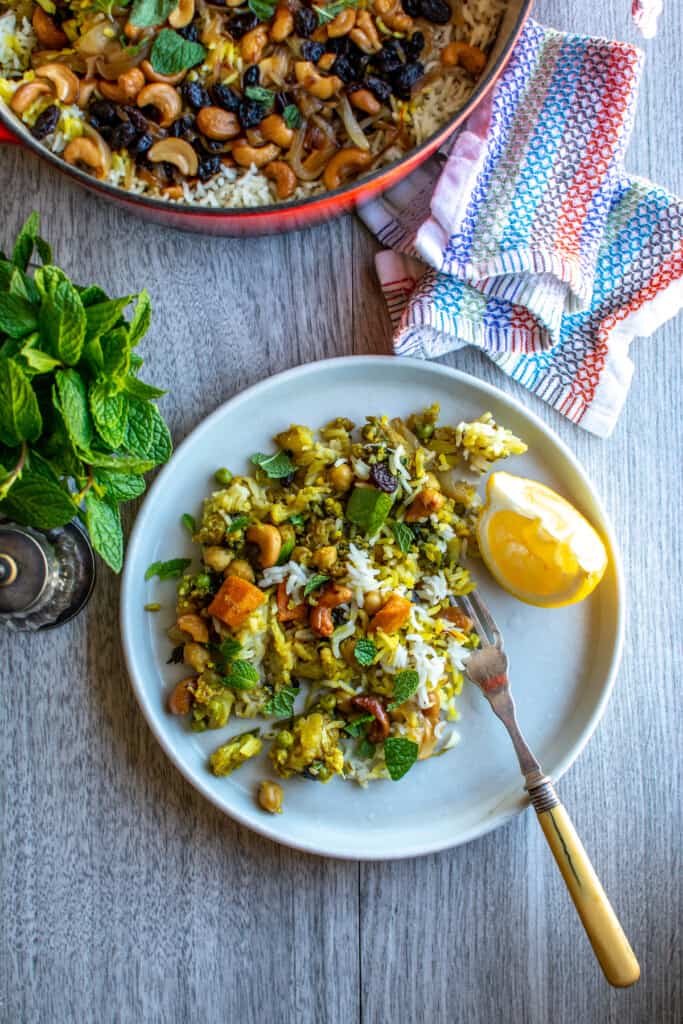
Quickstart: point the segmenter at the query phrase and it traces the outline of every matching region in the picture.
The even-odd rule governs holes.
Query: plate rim
[[[614,647],[601,694],[578,741],[553,773],[553,782],[558,782],[575,762],[591,739],[604,715],[612,695],[623,655],[626,613],[626,588],[621,554],[611,519],[606,510],[600,493],[577,457],[553,429],[518,399],[492,384],[468,373],[437,362],[410,357],[397,358],[390,355],[359,354],[318,360],[298,365],[264,378],[228,398],[197,424],[183,439],[152,483],[137,513],[128,541],[120,588],[119,624],[126,671],[136,700],[155,739],[174,766],[193,787],[219,810],[241,825],[274,842],[302,852],[335,859],[357,861],[383,861],[407,859],[461,846],[506,824],[530,806],[525,799],[520,775],[520,801],[510,812],[496,814],[462,831],[456,837],[415,843],[397,852],[363,848],[361,842],[356,850],[333,850],[319,842],[288,838],[278,832],[275,822],[255,820],[238,808],[228,807],[210,788],[206,780],[185,763],[176,746],[157,726],[152,706],[138,682],[133,643],[127,620],[127,591],[133,587],[132,567],[154,499],[172,471],[177,458],[221,417],[228,406],[242,403],[272,384],[335,366],[340,369],[361,362],[378,366],[413,366],[422,370],[429,369],[454,381],[476,388],[517,411],[553,442],[590,493],[600,515],[602,531],[608,543],[614,572],[616,597]]]

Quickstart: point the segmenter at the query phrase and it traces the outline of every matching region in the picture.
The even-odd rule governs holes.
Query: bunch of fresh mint
[[[143,361],[133,350],[150,326],[151,308],[148,292],[112,299],[98,286],[77,287],[52,261],[51,247],[38,235],[39,217],[34,211],[22,229],[9,259],[0,251],[0,515],[43,530],[65,525],[77,516],[84,521],[95,549],[115,572],[121,570],[124,545],[118,504],[141,495],[146,487],[141,475],[168,459],[173,448],[168,430],[153,401],[166,393],[137,379]],[[35,251],[42,263],[30,277],[27,269]],[[123,316],[125,308],[136,300],[131,320]]]

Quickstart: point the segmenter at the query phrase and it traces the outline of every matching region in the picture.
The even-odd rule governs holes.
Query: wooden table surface
[[[117,624],[119,580],[103,568],[88,611],[58,632],[40,636],[1,634],[2,924],[0,935],[0,1018],[1,1024],[147,1022],[279,1021],[283,1024],[406,1024],[410,1022],[574,1024],[664,1024],[681,1021],[681,836],[680,771],[682,386],[679,319],[634,346],[635,378],[624,413],[611,440],[600,441],[571,426],[471,351],[446,360],[518,396],[554,428],[580,458],[605,498],[624,552],[630,607],[624,658],[615,693],[598,732],[561,784],[562,795],[641,960],[642,981],[630,991],[609,990],[598,969],[531,811],[468,846],[412,861],[377,863],[336,862],[288,851],[239,827],[199,796],[169,763],[143,721],[124,671]],[[154,324],[143,345],[149,379],[172,388],[162,407],[178,442],[224,399],[270,374],[310,360],[342,354],[389,351],[389,329],[371,261],[377,244],[353,216],[299,235],[246,241],[203,238],[151,226],[85,194],[31,155],[9,148],[0,153],[3,244],[35,206],[58,257],[77,280],[98,281],[114,295],[148,286],[155,303]],[[648,55],[628,167],[683,193],[680,0],[669,0],[658,38],[645,44]],[[635,40],[626,1],[538,0],[538,19],[560,28]]]

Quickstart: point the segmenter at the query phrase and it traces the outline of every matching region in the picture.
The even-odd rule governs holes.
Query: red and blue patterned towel
[[[683,203],[647,182],[626,176],[622,163],[630,136],[643,55],[630,45],[560,33],[529,22],[499,82],[459,133],[444,164],[436,158],[387,195],[361,210],[364,221],[390,250],[377,255],[377,268],[395,325],[395,352],[432,358],[470,343],[481,348],[505,371],[581,426],[603,436],[609,434],[620,412],[633,372],[627,349],[634,335],[647,335],[683,306]]]

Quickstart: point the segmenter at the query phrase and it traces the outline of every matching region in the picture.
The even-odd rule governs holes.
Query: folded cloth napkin
[[[501,78],[455,139],[444,165],[437,157],[383,197],[358,211],[368,226],[391,251],[378,254],[377,269],[395,326],[396,353],[435,357],[469,343],[478,346],[508,373],[584,428],[605,436],[612,430],[630,383],[632,367],[626,351],[632,336],[649,334],[683,305],[683,204],[645,181],[628,178],[622,165],[632,126],[643,55],[631,45],[564,34],[529,21]]]

